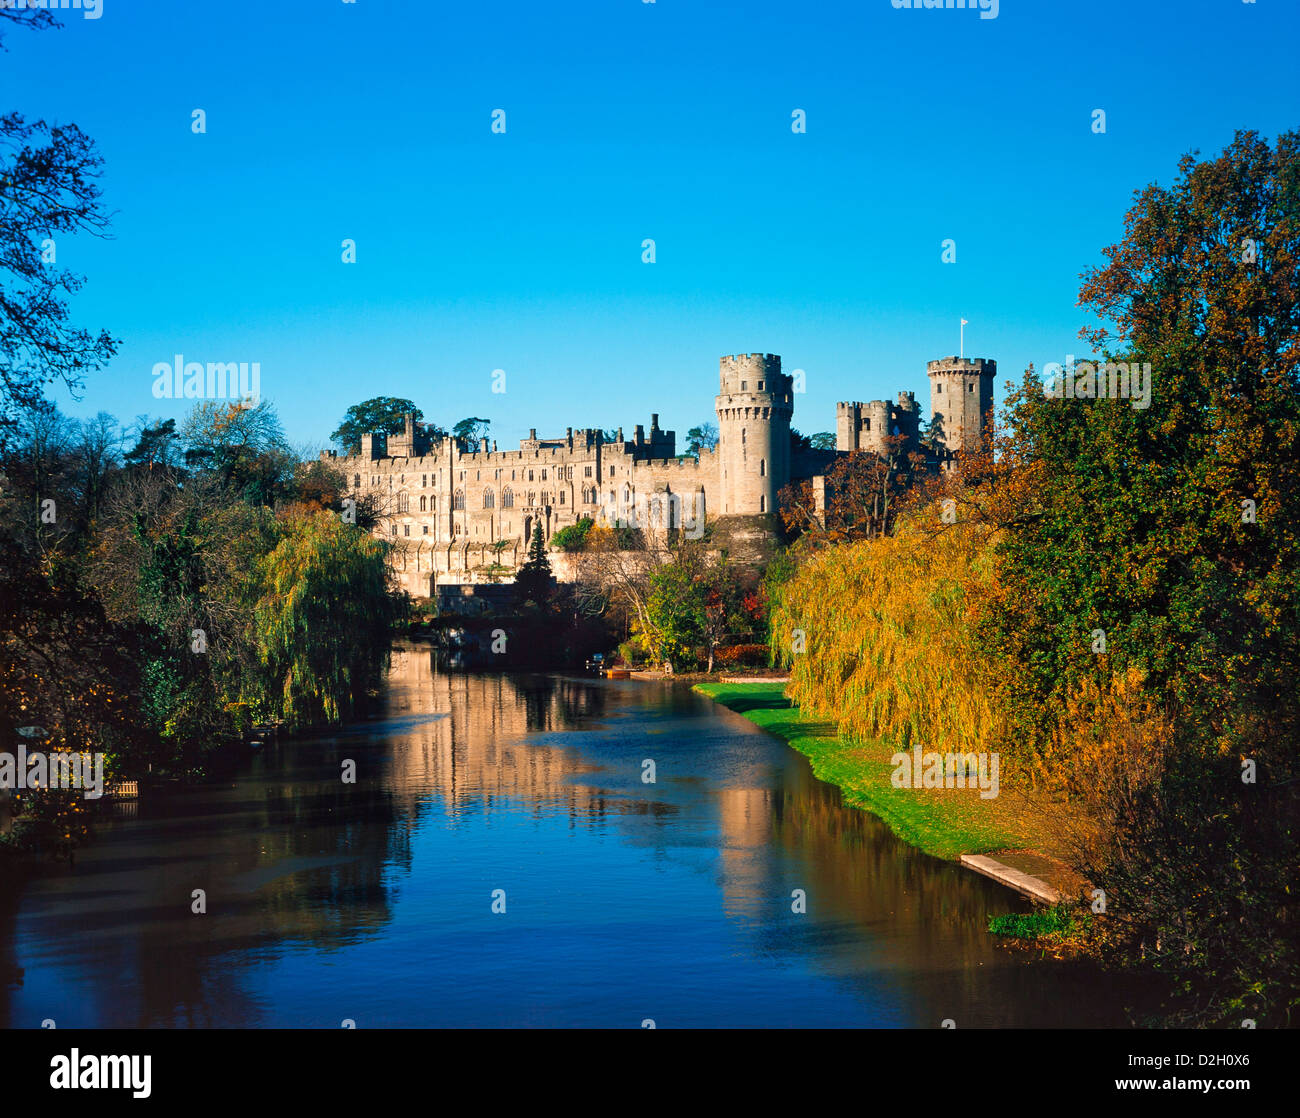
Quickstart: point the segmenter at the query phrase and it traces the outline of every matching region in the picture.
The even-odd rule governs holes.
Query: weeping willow
[[[988,663],[977,649],[972,631],[977,601],[993,575],[988,529],[976,524],[940,526],[938,508],[930,507],[899,523],[895,536],[827,547],[801,566],[780,591],[773,611],[770,642],[774,660],[790,669],[789,696],[808,713],[837,720],[840,733],[855,738],[882,738],[944,751],[980,750],[991,740],[995,729]]]
[[[260,561],[260,594],[252,616],[263,680],[258,707],[292,727],[321,722],[335,722],[352,714],[377,682],[387,654],[394,611],[388,588],[383,543],[332,514],[323,511],[290,519],[284,539]]]

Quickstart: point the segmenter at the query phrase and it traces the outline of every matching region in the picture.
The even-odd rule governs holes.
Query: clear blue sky
[[[186,405],[153,399],[151,368],[159,360],[260,361],[262,393],[274,401],[292,440],[324,442],[348,404],[379,393],[413,397],[431,420],[487,416],[504,446],[528,431],[644,423],[653,409],[677,432],[711,416],[721,353],[767,351],[806,371],[808,394],[796,398],[795,424],[807,432],[834,428],[834,402],[916,392],[929,410],[924,361],[957,351],[959,318],[967,317],[966,354],[997,358],[1002,377],[1079,351],[1078,275],[1116,238],[1133,189],[1171,178],[1184,151],[1218,152],[1241,127],[1269,135],[1300,125],[1296,71],[1300,8],[1294,1],[1002,0],[996,20],[968,11],[895,11],[888,0],[807,3],[608,0],[445,3],[319,0],[232,4],[105,0],[100,20],[66,11],[61,32],[10,32],[0,63],[0,108],[81,125],[102,147],[115,239],[63,241],[58,260],[89,279],[73,307],[81,325],[109,328],[124,343],[109,369],[93,377],[81,403],[58,399],[71,414],[181,415]],[[207,111],[207,135],[191,133],[192,109]],[[956,240],[957,264],[940,263],[942,239]],[[356,239],[358,263],[341,263],[342,239]],[[492,134],[489,114],[506,109],[507,134]],[[641,263],[642,239],[657,241],[657,263]],[[1106,109],[1107,133],[1091,132],[1092,109]],[[807,134],[791,133],[792,110],[806,110]],[[507,371],[505,395],[490,392],[495,368]]]

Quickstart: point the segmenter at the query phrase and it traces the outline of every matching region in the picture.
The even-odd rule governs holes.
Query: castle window
[[[541,475],[541,480],[547,480],[547,470],[542,468]]]
[[[394,523],[391,527],[391,534],[396,537],[397,534],[397,525]]]
[[[943,387],[942,383],[936,383],[935,390],[937,394],[941,394]]]
[[[462,525],[458,522],[454,524],[454,535],[459,536],[462,532]]]
[[[420,498],[420,511],[427,511],[427,497],[422,495]]]
[[[423,534],[428,536],[429,532],[429,527],[427,524],[423,526]]]
[[[463,510],[465,507],[465,496],[463,490],[457,489],[454,494],[453,499],[453,510]]]
[[[511,472],[511,480],[516,480],[516,471],[512,469]]]
[[[403,514],[409,512],[409,494],[405,491],[401,491],[398,495],[397,506],[397,510],[399,514]]]
[[[512,508],[514,504],[514,495],[512,490],[508,487],[503,490],[502,499],[502,508]]]
[[[765,512],[765,496],[760,496],[760,513]]]
[[[766,476],[765,463],[765,459],[760,459],[760,476]]]
[[[534,471],[529,469],[528,474],[528,480],[533,482],[534,478]]]
[[[592,475],[592,467],[588,465],[584,469],[584,477],[590,478]]]
[[[566,505],[566,495],[564,491],[561,491],[559,495],[559,505]]]
[[[476,470],[476,480],[481,480],[481,470]]]
[[[742,428],[742,444],[746,444],[747,431],[745,428]]]
[[[612,464],[609,468],[609,476],[612,477],[615,475],[615,468]]]
[[[466,471],[462,470],[460,472],[460,480],[465,480],[466,475]]]
[[[764,382],[759,380],[757,387],[758,391],[764,391]]]
[[[531,507],[535,505],[536,495],[535,491],[529,491],[527,495],[527,505]]]
[[[409,537],[410,533],[410,525],[406,523],[403,527],[405,532],[403,532],[404,536]]]
[[[862,429],[867,431],[871,431],[871,422],[869,418],[862,420]]]
[[[359,474],[355,474],[353,481],[353,488],[359,488],[361,483]]]
[[[436,504],[436,496],[429,496],[429,511],[434,511]]]
[[[975,384],[973,382],[968,385],[968,391],[974,392],[975,388]]]
[[[483,500],[483,508],[488,509],[493,508],[495,504],[493,491],[489,489],[484,491]]]
[[[422,475],[421,487],[427,487],[427,475]]]
[[[741,391],[747,391],[747,382],[743,381],[741,383]]]

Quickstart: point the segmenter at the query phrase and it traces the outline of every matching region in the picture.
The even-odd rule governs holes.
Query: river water
[[[480,675],[440,671],[427,648],[395,649],[382,718],[266,749],[230,781],[185,791],[104,826],[75,864],[0,897],[0,1026],[294,1027],[641,1026],[730,1026],[1037,1027],[1125,1025],[1122,983],[1081,966],[1028,960],[996,945],[985,929],[990,915],[1029,907],[1007,889],[901,844],[873,816],[843,807],[837,790],[816,780],[802,756],[680,683],[597,680],[551,674]],[[204,890],[206,913],[194,914],[194,890]],[[346,762],[355,762],[356,783],[341,779]]]

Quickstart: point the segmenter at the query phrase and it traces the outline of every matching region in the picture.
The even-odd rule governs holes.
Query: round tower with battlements
[[[778,492],[790,481],[790,422],[793,410],[793,378],[782,374],[780,356],[757,353],[721,357],[720,362],[720,387],[716,402],[719,434],[718,459],[721,516],[762,516],[776,513]]]
[[[996,360],[952,356],[926,363],[931,390],[931,412],[937,448],[943,457],[950,460],[956,455],[975,453],[983,447],[984,429],[993,416],[993,387],[996,374]]]

